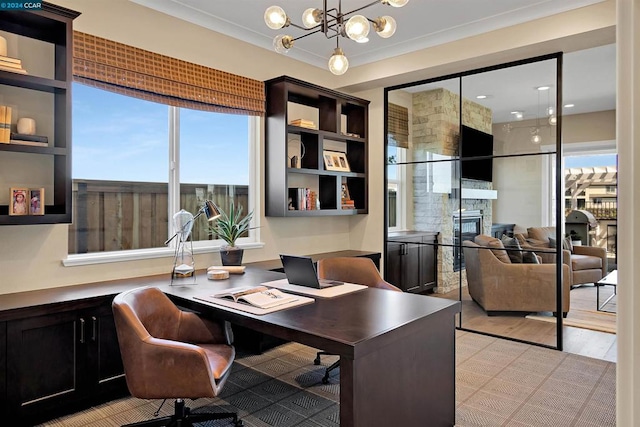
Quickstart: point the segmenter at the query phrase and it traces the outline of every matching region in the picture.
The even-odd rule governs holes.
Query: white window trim
[[[260,184],[258,180],[261,175],[261,171],[259,159],[260,142],[259,137],[260,133],[261,119],[257,116],[248,116],[249,160],[249,211],[254,211],[249,237],[238,239],[236,246],[245,249],[260,249],[266,245],[260,241],[260,221],[261,213],[258,209],[261,205],[260,194]],[[161,258],[170,258],[174,256],[175,249],[173,241],[170,246],[163,248],[154,248],[68,255],[66,259],[62,259],[62,265],[68,267]],[[170,219],[179,209],[179,182],[179,146],[175,143],[179,137],[180,126],[179,121],[179,111],[177,107],[169,107],[169,182],[173,184],[169,186],[169,199],[174,201],[175,206],[170,204],[168,214]],[[193,241],[193,254],[218,253],[225,242],[220,239],[210,241]],[[174,235],[173,225],[170,220],[170,235]]]
[[[393,183],[397,185],[398,190],[396,196],[396,204],[397,208],[396,217],[396,227],[388,227],[388,232],[406,231],[407,208],[406,205],[408,187],[407,182],[408,168],[406,164],[400,168],[397,179],[393,180],[388,179],[388,183]],[[396,163],[406,163],[407,151],[406,149],[401,149],[396,151],[397,155]]]

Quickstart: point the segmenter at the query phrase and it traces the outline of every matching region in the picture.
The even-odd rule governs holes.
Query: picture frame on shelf
[[[29,190],[29,215],[44,215],[45,197],[45,188],[33,188]]]
[[[12,187],[10,191],[9,215],[12,216],[28,215],[29,213],[28,192],[27,188],[16,187]]]
[[[351,172],[350,167],[347,158],[346,153],[342,152],[333,151],[327,150],[323,150],[323,158],[325,170],[334,171]]]

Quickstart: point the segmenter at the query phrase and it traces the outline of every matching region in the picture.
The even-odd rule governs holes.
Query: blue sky
[[[88,179],[151,182],[168,182],[168,109],[166,105],[137,99],[74,83],[73,88],[73,158],[72,174],[74,179]],[[248,117],[241,115],[222,114],[186,109],[181,109],[180,137],[181,143],[181,174],[180,179],[182,183],[248,185]]]
[[[611,166],[616,167],[617,163],[617,155],[613,154],[605,154],[601,155],[595,155],[573,156],[565,156],[564,160],[565,164],[565,168],[594,167],[599,166]]]

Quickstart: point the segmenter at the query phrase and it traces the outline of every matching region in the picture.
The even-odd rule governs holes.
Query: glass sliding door
[[[399,102],[408,108],[409,134],[404,148],[399,149],[393,139],[392,113],[388,120],[387,193],[388,220],[386,234],[387,250],[385,262],[387,279],[403,289],[462,301],[462,310],[457,326],[463,329],[561,349],[561,314],[569,311],[569,267],[562,264],[562,223],[556,224],[560,186],[555,171],[560,170],[558,137],[562,121],[557,112],[557,99],[561,89],[558,83],[560,55],[551,56],[465,73],[444,79],[391,88],[387,92],[388,115]],[[429,289],[410,287],[404,277],[419,277],[419,272],[407,273],[412,246],[428,244],[414,237],[424,232],[437,234],[434,246],[436,284]],[[406,276],[396,274],[400,269]]]

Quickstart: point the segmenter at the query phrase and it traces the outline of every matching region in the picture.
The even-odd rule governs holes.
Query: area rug
[[[563,321],[563,326],[569,326],[615,334],[616,332],[616,314],[592,310],[572,309]],[[527,319],[543,321],[552,323],[556,323],[556,318],[551,315],[531,314],[526,316]]]

